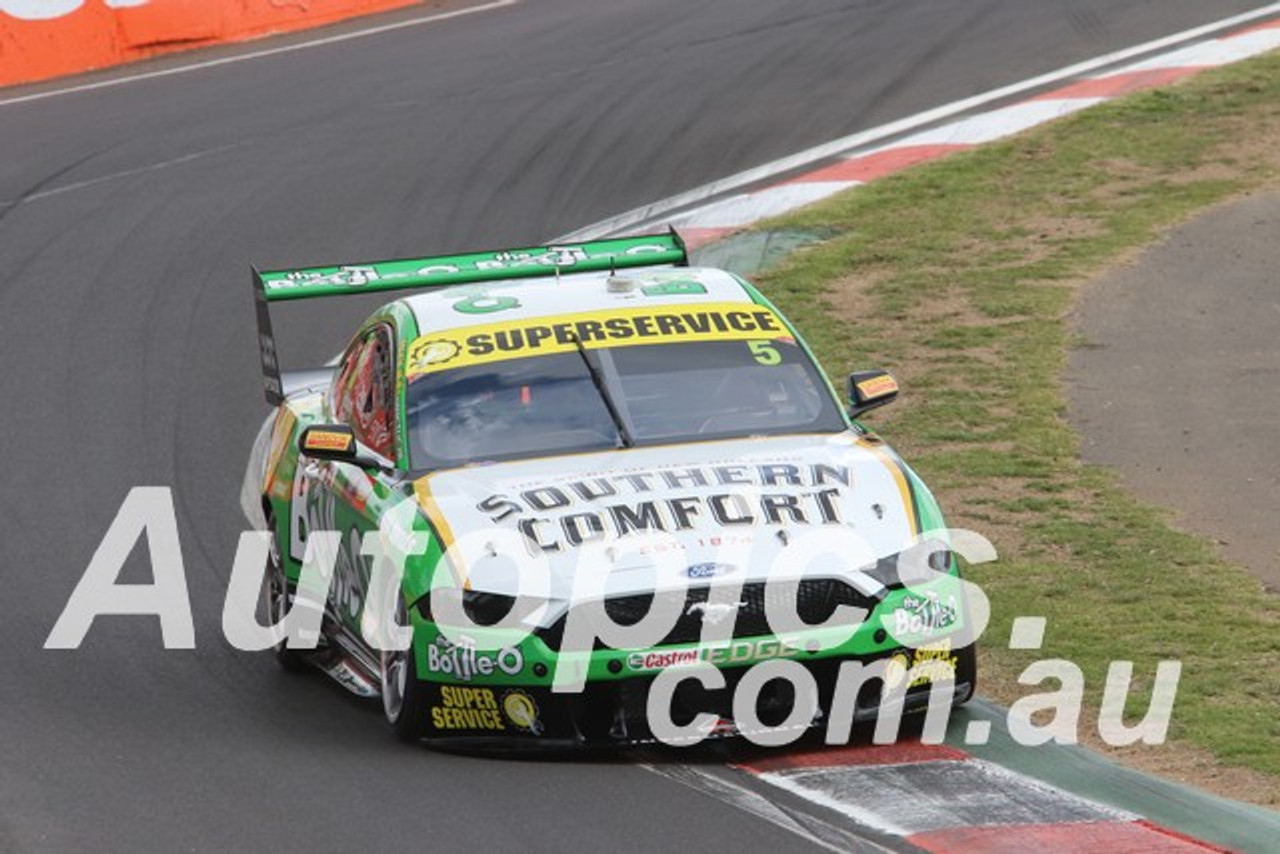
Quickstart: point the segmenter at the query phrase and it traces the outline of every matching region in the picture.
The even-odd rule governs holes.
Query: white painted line
[[[1132,813],[1105,806],[985,760],[970,759],[961,761],[945,760],[921,763],[797,769],[761,774],[758,779],[883,833],[902,836],[943,829],[988,825],[1055,824],[1104,821],[1131,822],[1140,818]]]
[[[904,146],[951,144],[977,145],[1003,138],[1049,121],[1108,100],[1102,97],[1086,98],[1031,100],[964,119],[905,138],[897,145]]]
[[[1262,19],[1280,14],[1280,3],[1273,3],[1255,10],[1081,62],[1026,80],[910,116],[869,130],[858,132],[631,210],[549,241],[553,243],[595,239],[656,220],[671,211],[690,206],[725,193],[818,163],[884,139],[973,110],[981,106],[1089,73],[1134,57],[1173,47]]]
[[[1244,34],[1227,39],[1220,39],[1191,46],[1129,66],[1124,71],[1135,71],[1187,67],[1211,67],[1227,64],[1252,57],[1280,47],[1280,29],[1267,29]]]
[[[742,810],[801,837],[822,848],[841,854],[852,851],[863,852],[882,852],[888,854],[891,850],[814,816],[806,815],[798,818],[760,794],[727,778],[716,775],[696,766],[660,763],[639,763],[639,767]]]
[[[889,146],[871,150],[867,154],[909,146],[946,145],[978,145],[1006,137],[1108,100],[1102,97],[1030,100],[956,121],[904,138]],[[769,217],[785,213],[862,183],[854,181],[836,182],[804,182],[775,185],[753,193],[737,195],[657,222],[645,222],[645,228],[670,225],[679,228],[740,228]]]
[[[847,817],[859,824],[877,831],[898,836],[909,836],[909,829],[877,811],[861,807],[857,802],[841,800],[802,780],[795,780],[784,774],[770,772],[758,776],[761,780],[779,788],[805,800],[831,810]],[[902,806],[915,808],[915,804],[905,799]]]
[[[2,107],[76,93],[115,87],[138,81],[170,76],[348,41],[514,5],[520,0],[492,0],[484,5],[434,14],[272,48],[211,60],[200,61],[180,66],[141,73],[0,100]]]
[[[833,182],[812,182],[778,185],[753,193],[735,196],[672,219],[671,224],[692,228],[706,227],[721,228],[745,226],[758,220],[788,211],[833,195],[860,183],[855,181],[837,181]]]

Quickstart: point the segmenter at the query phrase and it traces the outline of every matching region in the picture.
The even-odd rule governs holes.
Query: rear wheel
[[[293,598],[294,590],[285,573],[276,536],[274,518],[267,516],[267,525],[271,535],[266,570],[266,594],[268,606],[269,618],[272,624],[279,624],[286,616]],[[294,672],[303,671],[307,666],[307,658],[304,652],[288,648],[287,637],[274,646],[274,654],[281,667],[287,671]]]
[[[417,677],[415,657],[412,642],[406,650],[383,650],[380,654],[381,689],[384,712],[388,722],[397,738],[409,742],[417,741],[426,734],[429,706],[426,688]],[[403,626],[410,625],[403,597],[397,596],[396,623]]]

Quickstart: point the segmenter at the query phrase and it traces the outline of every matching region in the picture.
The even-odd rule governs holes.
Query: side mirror
[[[897,398],[899,387],[895,379],[887,372],[878,370],[854,372],[848,378],[849,416],[855,418],[869,411],[893,402]]]
[[[360,445],[350,427],[338,424],[308,426],[303,432],[299,441],[300,455],[313,459],[348,463],[364,468],[370,468],[389,473],[395,469],[390,461]]]

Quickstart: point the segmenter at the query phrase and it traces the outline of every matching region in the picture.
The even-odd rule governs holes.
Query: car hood
[[[895,455],[876,438],[847,432],[839,434],[759,438],[642,448],[483,465],[432,473],[414,483],[417,500],[446,548],[453,546],[447,564],[470,589],[508,594],[533,593],[558,601],[668,589],[726,581],[757,581],[787,573],[847,578],[878,558],[898,553],[911,543],[919,528],[905,468]]]

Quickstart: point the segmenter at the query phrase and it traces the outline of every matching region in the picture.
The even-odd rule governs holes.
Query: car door
[[[360,617],[367,593],[370,574],[370,561],[361,555],[361,544],[366,533],[377,530],[382,510],[393,493],[383,474],[343,462],[309,460],[299,468],[301,496],[295,494],[295,503],[304,507],[306,531],[337,530],[341,538],[329,591],[329,609],[333,617],[356,638],[360,637]],[[349,425],[362,445],[393,461],[397,458],[394,332],[389,324],[379,322],[368,327],[355,338],[340,361],[326,402],[330,421]]]

